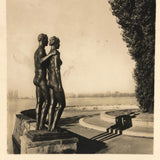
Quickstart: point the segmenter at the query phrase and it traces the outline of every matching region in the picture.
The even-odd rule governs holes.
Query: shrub
[[[120,26],[122,30],[122,33],[123,39],[126,43],[130,53],[131,57],[135,60],[136,64],[134,71],[134,77],[136,84],[136,90],[135,90],[137,101],[138,99],[139,106],[143,111],[148,112],[153,112],[154,108],[154,68],[155,46],[155,0],[110,0],[109,2],[111,6],[112,10],[112,14],[117,17],[117,22]]]

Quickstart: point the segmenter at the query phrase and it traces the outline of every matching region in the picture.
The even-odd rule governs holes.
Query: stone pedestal
[[[77,149],[77,146],[78,138],[72,137],[70,137],[74,135],[72,135],[68,132],[63,130],[61,131],[55,132],[43,131],[39,131],[31,130],[27,132],[20,138],[21,140],[21,154],[43,154],[62,153],[76,153]]]

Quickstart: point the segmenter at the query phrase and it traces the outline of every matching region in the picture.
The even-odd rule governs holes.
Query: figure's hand
[[[56,55],[56,52],[54,51],[49,54],[53,55]]]

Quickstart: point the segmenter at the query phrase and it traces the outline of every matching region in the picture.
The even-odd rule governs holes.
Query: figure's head
[[[54,36],[49,39],[49,44],[50,46],[54,46],[56,48],[54,49],[59,49],[60,45],[60,41],[58,37]]]
[[[42,33],[38,35],[38,41],[42,43],[44,45],[42,46],[47,46],[48,44],[48,36],[45,34]]]

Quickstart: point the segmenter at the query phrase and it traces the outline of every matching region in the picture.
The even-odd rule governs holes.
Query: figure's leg
[[[51,87],[49,90],[50,96],[50,104],[48,118],[49,121],[48,126],[48,130],[50,131],[52,126],[54,114],[55,108],[57,104],[57,103],[54,96],[54,91]]]
[[[54,117],[52,126],[51,131],[55,131],[54,130],[57,126],[57,124],[59,121],[64,109],[66,105],[65,100],[64,92],[58,92],[60,93],[55,93],[56,101],[57,99],[58,103],[56,107],[55,108]]]
[[[41,94],[40,87],[36,86],[36,101],[37,99],[36,104],[36,130],[40,129],[39,128],[41,115],[42,106],[43,102],[43,98]]]
[[[49,93],[47,86],[45,82],[42,82],[40,86],[41,92],[43,96],[44,100],[42,107],[41,116],[39,129],[41,129],[39,130],[43,129],[44,125],[45,125],[46,119],[48,113],[49,105],[49,95],[48,91]]]

